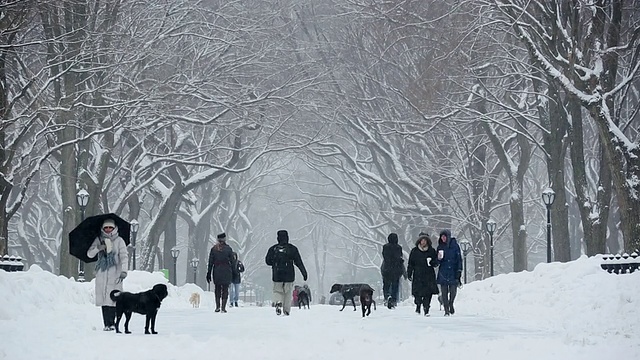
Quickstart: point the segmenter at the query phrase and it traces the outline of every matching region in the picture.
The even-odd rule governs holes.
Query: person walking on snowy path
[[[455,238],[451,236],[451,231],[445,229],[440,232],[437,251],[437,258],[440,263],[439,270],[437,276],[437,283],[441,286],[442,294],[442,300],[446,316],[454,314],[455,310],[453,305],[457,292],[457,287],[462,283],[460,282],[462,271],[462,258],[460,248]]]
[[[91,258],[98,256],[95,268],[96,272],[95,277],[95,298],[96,306],[101,306],[105,332],[115,330],[116,305],[109,295],[113,290],[123,291],[123,280],[126,278],[128,269],[128,253],[125,242],[118,234],[118,229],[113,220],[108,219],[103,222],[100,235],[92,244],[87,251],[87,256]]]
[[[227,313],[226,307],[228,299],[228,289],[232,279],[233,250],[226,242],[226,233],[217,234],[217,244],[213,246],[209,254],[208,269],[206,277],[207,283],[214,282],[215,303],[216,307],[215,312]]]
[[[436,251],[432,246],[432,242],[428,234],[422,234],[416,242],[416,246],[410,252],[407,268],[408,279],[412,282],[412,294],[414,298],[416,306],[416,313],[420,314],[422,305],[425,316],[429,316],[429,311],[432,295],[439,293],[436,277],[435,269],[439,264]]]
[[[277,243],[268,249],[265,259],[266,264],[272,268],[273,293],[273,302],[274,300],[277,316],[282,313],[286,316],[290,315],[292,296],[292,290],[295,279],[295,272],[294,265],[298,267],[303,276],[303,280],[307,282],[307,272],[297,247],[289,243],[289,238],[287,230],[279,230],[277,233]]]

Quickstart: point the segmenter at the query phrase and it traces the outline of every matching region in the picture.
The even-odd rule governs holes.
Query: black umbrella
[[[113,213],[102,214],[89,217],[84,220],[69,233],[69,253],[84,262],[88,263],[96,261],[98,257],[90,258],[87,255],[87,251],[90,247],[95,239],[100,235],[102,225],[105,220],[110,219],[114,221],[118,229],[118,233],[123,239],[128,246],[130,242],[130,223]]]

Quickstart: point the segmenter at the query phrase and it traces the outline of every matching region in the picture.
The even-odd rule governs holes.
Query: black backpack
[[[274,253],[274,267],[278,269],[284,269],[288,267],[292,262],[288,252],[289,252],[289,247],[285,244],[280,244],[275,246]]]

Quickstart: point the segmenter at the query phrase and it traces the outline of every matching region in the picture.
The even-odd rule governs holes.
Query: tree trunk
[[[543,135],[545,149],[547,153],[547,171],[549,176],[550,186],[555,193],[555,200],[551,208],[552,233],[553,237],[553,257],[554,261],[567,262],[571,260],[570,242],[568,224],[568,207],[566,195],[565,164],[565,159],[567,146],[567,142],[564,141],[568,125],[565,111],[562,107],[561,99],[555,86],[552,84],[548,86],[550,100],[546,101],[549,105],[549,109],[544,113],[548,118],[548,124],[543,123],[550,133]]]
[[[173,276],[172,278],[176,280],[174,285],[176,285],[183,283],[182,278],[178,278],[179,269],[176,264],[174,267],[174,260],[171,253],[172,248],[176,247],[177,243],[177,210],[171,214],[168,220],[164,229],[163,256],[163,262],[166,264],[171,264],[171,267],[169,271]],[[188,256],[188,249],[181,248],[180,251],[183,257],[186,255]],[[187,262],[186,261],[188,267],[188,260]]]

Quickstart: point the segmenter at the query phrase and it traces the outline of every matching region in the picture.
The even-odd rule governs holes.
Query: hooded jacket
[[[441,231],[438,240],[438,246],[437,251],[443,251],[443,257],[440,261],[439,269],[437,277],[437,283],[441,285],[458,285],[458,280],[462,272],[462,260],[461,251],[456,239],[451,236],[451,231],[444,229],[446,230]],[[442,241],[442,235],[446,235],[448,241],[444,242]]]
[[[419,237],[416,242],[416,246],[411,250],[407,265],[407,273],[412,282],[412,294],[417,298],[428,296],[439,293],[436,281],[436,276],[435,269],[439,264],[436,251],[430,244],[431,242],[428,235]],[[429,245],[423,249],[419,247],[420,242],[423,238],[427,238]]]
[[[279,242],[268,249],[265,259],[266,264],[272,267],[272,281],[277,282],[295,282],[295,270],[293,266],[297,266],[302,274],[305,281],[307,280],[307,272],[300,255],[297,247],[289,243],[289,238],[286,230],[280,230],[277,234],[277,241]]]
[[[388,243],[384,245],[382,251],[383,261],[381,269],[382,278],[390,278],[388,279],[400,278],[405,273],[402,247],[398,243],[398,237],[396,233],[390,233],[388,237]]]

